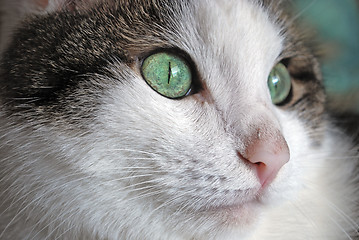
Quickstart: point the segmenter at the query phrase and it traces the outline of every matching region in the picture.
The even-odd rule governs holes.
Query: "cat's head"
[[[46,208],[29,207],[26,211],[40,221],[51,221],[50,229],[60,233],[65,229],[76,232],[80,222],[87,231],[102,237],[173,237],[182,232],[189,238],[229,236],[233,234],[246,234],[269,205],[291,197],[303,183],[308,170],[308,164],[316,160],[314,156],[320,138],[324,96],[318,64],[313,51],[293,24],[294,19],[279,10],[282,6],[260,1],[107,1],[90,7],[78,1],[35,1],[39,15],[27,17],[11,35],[2,53],[0,89],[3,119],[7,119],[1,132],[9,147],[2,151],[17,159],[17,163],[5,163],[16,170],[6,176],[7,181],[14,180],[27,184],[29,191],[39,193],[26,195],[34,205]]]

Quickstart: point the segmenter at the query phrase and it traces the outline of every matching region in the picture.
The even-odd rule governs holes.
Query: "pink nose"
[[[262,187],[266,187],[274,180],[277,175],[279,171],[289,160],[290,156],[289,149],[285,140],[282,138],[278,141],[264,141],[266,140],[257,141],[249,145],[246,149],[245,159],[251,163],[256,169],[258,178]]]

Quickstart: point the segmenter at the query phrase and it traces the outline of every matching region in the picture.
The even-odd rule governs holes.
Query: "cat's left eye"
[[[289,97],[291,90],[292,86],[291,79],[290,75],[285,65],[281,63],[278,63],[278,64],[274,66],[269,75],[267,84],[269,89],[272,101],[274,104],[279,105],[283,103]]]
[[[160,52],[151,55],[144,60],[141,68],[142,74],[145,80],[155,91],[164,96],[170,98],[180,98],[185,96],[189,92],[192,85],[192,73],[190,67],[186,61],[181,57],[175,54],[166,52]]]

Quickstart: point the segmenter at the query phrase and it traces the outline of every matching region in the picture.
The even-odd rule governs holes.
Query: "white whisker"
[[[307,187],[309,187],[312,189],[313,195],[314,193],[317,197],[318,198],[322,199],[325,204],[337,214],[348,226],[349,227],[356,232],[358,232],[359,226],[359,225],[355,220],[342,210],[332,201],[317,192],[316,189],[310,186]],[[345,232],[347,236],[348,234],[342,226],[336,221],[331,216],[331,220],[344,232]],[[352,200],[353,204],[357,204],[357,202],[353,201]],[[332,194],[336,194],[336,192],[332,191]],[[351,200],[350,199],[349,197],[347,201]]]
[[[342,231],[349,240],[353,240],[353,239],[341,225],[334,219],[330,216],[328,216],[331,221]]]

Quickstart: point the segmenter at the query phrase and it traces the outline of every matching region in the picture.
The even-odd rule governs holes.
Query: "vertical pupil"
[[[170,83],[171,73],[171,62],[169,62],[168,76],[168,85]]]

